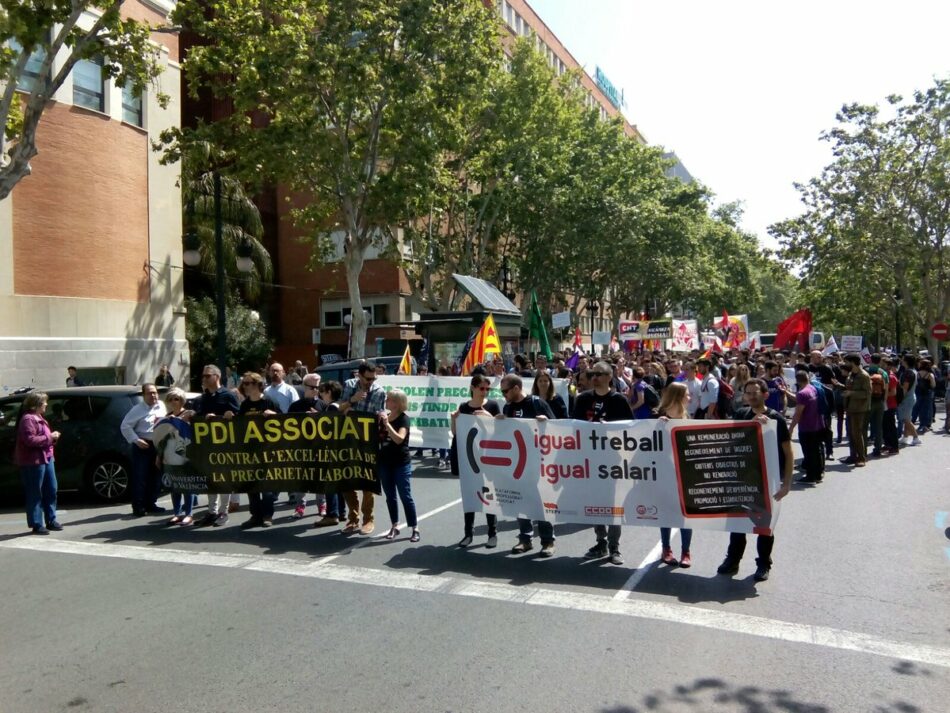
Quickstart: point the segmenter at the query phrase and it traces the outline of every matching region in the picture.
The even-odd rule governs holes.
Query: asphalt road
[[[327,711],[517,711],[815,713],[826,711],[947,712],[950,702],[950,435],[927,434],[923,445],[857,470],[835,464],[820,486],[796,486],[783,507],[770,581],[756,585],[753,542],[736,578],[717,576],[728,538],[724,533],[694,532],[691,570],[656,565],[658,532],[652,528],[625,527],[622,542],[625,566],[585,562],[581,556],[594,540],[589,528],[558,527],[557,557],[546,560],[507,552],[516,539],[514,522],[502,522],[498,549],[486,550],[484,521],[478,516],[475,547],[461,551],[462,518],[457,481],[428,458],[416,470],[413,489],[421,515],[422,542],[410,545],[406,529],[395,542],[384,541],[385,505],[377,502],[378,532],[371,538],[313,529],[313,507],[303,521],[294,521],[285,495],[271,530],[241,531],[246,505],[224,528],[187,530],[165,526],[162,518],[130,519],[127,507],[102,507],[65,495],[61,502],[64,531],[44,538],[25,534],[24,517],[16,508],[0,510],[0,712]]]

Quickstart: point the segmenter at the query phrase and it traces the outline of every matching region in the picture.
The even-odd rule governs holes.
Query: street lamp
[[[503,256],[501,272],[502,292],[510,301],[515,297],[514,293],[511,289],[511,273],[508,256]]]
[[[895,348],[897,354],[901,355],[901,336],[900,311],[903,301],[899,290],[895,290],[893,298],[895,305],[895,339],[896,343]]]
[[[224,258],[221,178],[219,172],[213,171],[213,199],[216,276],[215,297],[217,312],[216,326],[217,334],[217,353],[218,365],[224,375],[227,365],[226,319],[225,306],[226,296]],[[183,240],[183,263],[193,267],[201,263],[200,241],[194,228],[191,224]],[[246,236],[238,247],[236,265],[238,270],[245,273],[253,270],[252,248]],[[190,203],[188,209],[189,218],[192,217],[194,203]]]
[[[343,316],[343,322],[347,325],[348,329],[347,354],[347,360],[349,360],[351,355],[352,333],[352,324],[353,318],[351,312]],[[371,313],[367,310],[363,310],[365,316],[368,319]]]
[[[593,334],[596,329],[596,319],[601,306],[599,301],[596,297],[592,297],[587,304],[587,309],[590,315],[591,343],[591,354],[594,354],[595,348],[593,341]]]

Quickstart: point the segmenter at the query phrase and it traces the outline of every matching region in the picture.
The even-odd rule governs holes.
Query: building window
[[[46,57],[46,48],[41,46],[33,50],[28,59],[22,72],[17,78],[17,88],[27,92],[32,92],[36,88],[41,75],[41,69]],[[9,47],[19,56],[23,51],[22,45],[12,38],[9,42]]]
[[[375,325],[390,324],[389,315],[389,304],[378,304],[371,307],[372,316],[371,322]]]
[[[127,123],[140,127],[144,126],[143,107],[143,97],[141,92],[135,92],[131,86],[127,84],[122,89],[122,120]]]
[[[513,8],[510,4],[506,4],[505,13],[506,11],[505,17],[507,24],[513,28],[514,28],[515,24],[515,20],[516,14]]]
[[[102,71],[103,60],[100,56],[92,59],[82,59],[75,64],[73,70],[73,104],[102,112],[105,112],[105,84]]]

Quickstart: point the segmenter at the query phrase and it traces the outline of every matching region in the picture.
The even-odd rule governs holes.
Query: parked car
[[[130,481],[129,446],[119,431],[122,419],[131,408],[142,400],[140,386],[92,386],[46,390],[49,399],[46,416],[52,430],[61,432],[61,436],[55,450],[56,472],[60,490],[82,490],[108,503],[128,498]],[[19,472],[13,461],[17,422],[25,392],[0,399],[0,495],[7,497],[22,495]]]
[[[323,365],[315,369],[315,373],[321,374],[321,381],[335,380],[342,384],[347,380],[354,377],[356,371],[361,363],[369,361],[375,364],[383,364],[386,368],[387,375],[396,375],[403,356],[385,356],[373,358],[337,362]],[[413,363],[413,373],[415,373],[415,363]]]

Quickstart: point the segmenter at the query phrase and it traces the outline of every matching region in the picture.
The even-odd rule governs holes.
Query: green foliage
[[[822,136],[833,145],[834,159],[819,176],[798,187],[807,209],[800,217],[771,226],[770,232],[782,242],[782,258],[802,271],[802,294],[814,308],[820,321],[872,333],[874,325],[891,325],[898,295],[904,324],[911,325],[911,343],[921,343],[930,325],[950,314],[950,80],[938,80],[927,91],[917,91],[908,103],[898,96],[887,97],[886,117],[877,106],[846,104],[837,115],[838,126]]]
[[[35,131],[45,109],[78,60],[102,57],[104,76],[115,80],[117,84],[129,84],[138,93],[154,84],[162,70],[160,49],[150,41],[150,26],[143,22],[122,18],[120,12],[123,2],[119,0],[104,3],[75,0],[32,0],[17,2],[3,0],[0,16],[0,83],[5,84],[0,102],[0,123],[5,129],[0,155],[7,159],[0,167],[0,201],[7,196],[19,180],[30,172],[29,162],[37,154]],[[20,92],[23,104],[18,96],[16,79],[22,74],[28,59],[35,53],[43,59],[38,78],[29,92]],[[90,28],[84,29],[78,24],[86,11],[94,11],[99,15]],[[53,73],[53,57],[64,56],[64,62]],[[168,97],[160,93],[157,98],[163,107],[167,105]],[[14,51],[9,43],[16,43],[21,51]]]
[[[249,370],[258,370],[265,364],[274,346],[273,340],[268,336],[266,326],[256,313],[239,301],[236,295],[230,294],[226,306],[226,338],[229,364],[237,367],[239,373]],[[217,310],[215,301],[211,296],[198,299],[188,297],[185,301],[187,311],[186,326],[186,337],[190,346],[191,365],[198,372],[204,365],[217,363],[216,343],[217,335],[216,320]]]

